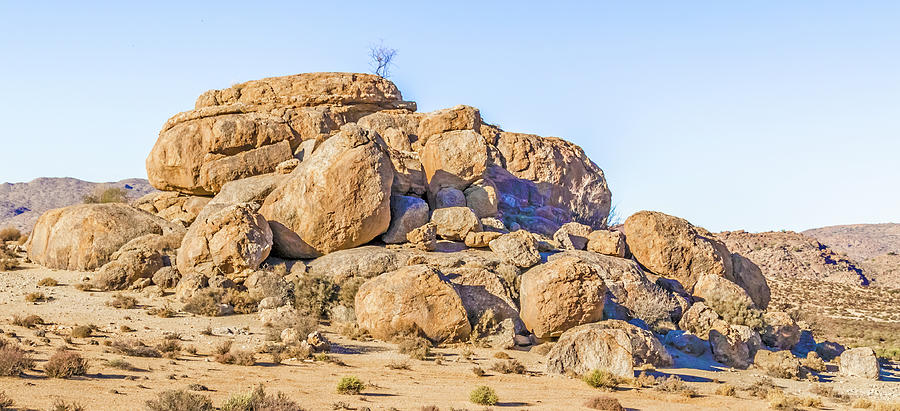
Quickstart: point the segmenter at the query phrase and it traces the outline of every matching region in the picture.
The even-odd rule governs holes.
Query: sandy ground
[[[178,312],[173,318],[160,318],[146,313],[147,307],[181,307],[168,296],[162,297],[127,292],[138,299],[140,306],[135,309],[117,309],[105,305],[114,293],[82,292],[72,286],[91,273],[57,271],[26,265],[20,270],[0,273],[0,325],[7,339],[15,339],[31,350],[38,363],[21,377],[0,377],[0,388],[23,409],[48,409],[56,399],[79,403],[89,410],[142,410],[144,402],[166,389],[185,389],[191,384],[202,384],[217,407],[232,395],[262,383],[270,394],[280,390],[309,410],[329,410],[342,403],[349,409],[384,409],[417,410],[432,404],[444,409],[485,409],[468,401],[468,395],[478,384],[493,387],[501,400],[494,409],[582,409],[585,401],[597,395],[612,396],[628,409],[655,410],[739,409],[744,410],[766,409],[767,403],[738,390],[738,398],[714,395],[717,386],[725,381],[739,388],[747,386],[760,375],[757,370],[734,371],[714,367],[707,361],[682,356],[676,364],[677,368],[656,370],[657,375],[679,375],[702,394],[694,399],[647,389],[624,388],[612,393],[597,391],[578,379],[542,374],[544,356],[522,350],[506,350],[507,354],[527,365],[526,375],[506,375],[490,371],[483,377],[474,376],[472,368],[478,365],[487,370],[494,361],[495,349],[470,348],[462,345],[435,349],[442,357],[442,362],[409,360],[410,370],[393,370],[386,367],[388,362],[406,358],[390,343],[352,341],[339,335],[333,326],[324,329],[336,350],[330,355],[346,365],[324,362],[289,360],[280,365],[271,364],[269,355],[259,354],[256,366],[225,365],[212,361],[211,353],[221,342],[234,338],[235,346],[254,349],[263,343],[265,333],[255,314],[210,318]],[[197,355],[181,354],[176,359],[127,357],[109,352],[104,342],[127,336],[152,345],[169,332],[180,333],[183,345],[197,347]],[[92,361],[88,375],[64,380],[45,377],[42,365],[56,349],[67,344]],[[839,391],[900,400],[900,375],[887,371],[885,381],[844,381],[827,372],[823,377]],[[356,376],[370,385],[361,395],[337,395],[335,385],[342,376]],[[35,334],[38,330],[11,325],[13,315],[37,314],[50,324],[39,327],[47,332],[43,338]],[[811,382],[774,379],[787,393],[810,397]],[[70,345],[64,339],[72,326],[92,324],[100,329],[90,338],[75,338]],[[140,369],[128,372],[106,366],[105,361],[122,358]],[[25,294],[40,291],[50,298],[49,302],[25,303]],[[202,335],[202,329],[232,328],[238,335]],[[61,283],[54,287],[37,287],[38,280],[50,276]],[[827,409],[845,409],[849,406],[823,399]],[[476,354],[471,360],[463,360],[459,354],[469,348]],[[135,332],[120,332],[124,324]]]

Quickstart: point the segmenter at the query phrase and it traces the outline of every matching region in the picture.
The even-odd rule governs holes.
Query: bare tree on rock
[[[380,41],[379,44],[371,46],[369,50],[370,52],[371,63],[374,68],[374,74],[384,78],[388,78],[390,74],[389,70],[393,59],[397,54],[397,50],[387,47]]]

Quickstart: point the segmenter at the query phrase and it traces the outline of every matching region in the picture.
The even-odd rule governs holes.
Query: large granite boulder
[[[568,329],[578,325],[595,322],[602,319],[605,297],[607,289],[602,278],[595,267],[573,257],[566,257],[553,260],[529,270],[521,276],[520,297],[520,315],[527,328],[539,338],[545,339],[559,336]]]
[[[241,272],[248,269],[256,269],[271,254],[273,235],[268,223],[256,210],[257,206],[249,203],[245,203],[227,207],[194,223],[185,235],[177,254],[177,268],[183,274],[195,272],[210,276],[221,274],[227,275]]]
[[[762,310],[766,310],[771,298],[771,292],[766,280],[760,268],[749,259],[737,253],[732,253],[732,262],[734,274],[734,282],[745,290],[754,303],[755,306]]]
[[[435,135],[428,139],[421,153],[421,159],[426,175],[429,192],[433,199],[441,189],[449,187],[464,190],[472,183],[482,178],[487,167],[489,158],[488,145],[484,137],[473,130],[457,130]]]
[[[878,380],[880,377],[880,369],[877,358],[873,349],[869,347],[859,347],[857,348],[849,349],[840,354],[839,358],[840,360],[839,370],[841,375],[849,377],[855,377]]]
[[[794,379],[799,379],[801,374],[801,362],[789,350],[777,351],[771,351],[764,349],[757,351],[753,359],[754,365],[768,374],[779,378]]]
[[[568,250],[584,250],[587,246],[588,242],[588,238],[593,229],[589,226],[575,222],[568,222],[570,223],[563,224],[559,230],[555,233],[553,238],[557,243],[561,249]]]
[[[746,369],[751,363],[754,356],[761,346],[759,335],[747,326],[737,325],[717,327],[709,331],[708,336],[713,355],[716,361],[733,368]]]
[[[516,266],[526,268],[533,266],[541,261],[541,257],[537,247],[537,242],[532,234],[524,230],[519,230],[514,232],[502,235],[490,241],[488,245],[492,251]]]
[[[356,278],[368,279],[389,272],[396,270],[406,263],[397,252],[379,246],[364,246],[350,249],[337,251],[317,258],[308,263],[307,273],[317,276],[319,275],[327,277],[337,284],[341,284],[351,279]]]
[[[158,271],[165,267],[172,267],[175,263],[177,251],[185,234],[182,230],[164,235],[154,234],[148,234],[134,239],[125,244],[110,257],[110,261],[101,267],[91,281],[93,286],[102,290],[119,290],[129,287],[139,280],[146,278],[153,278]]]
[[[627,246],[637,261],[657,275],[677,280],[691,293],[700,275],[711,274],[733,279],[733,270],[731,254],[722,242],[718,241],[712,234],[703,228],[694,226],[686,220],[658,212],[648,211],[640,211],[627,218],[624,226]]]
[[[670,354],[666,350],[664,346],[651,331],[636,326],[627,322],[619,320],[610,319],[590,324],[591,327],[623,330],[628,336],[631,343],[631,349],[634,365],[639,366],[646,364],[652,365],[656,367],[669,367],[673,365],[673,360]]]
[[[710,305],[725,304],[732,306],[756,307],[753,301],[746,291],[735,283],[723,277],[712,274],[703,274],[698,277],[693,293],[694,297],[702,301],[706,301]]]
[[[480,221],[473,211],[467,207],[448,207],[434,210],[431,216],[431,222],[435,225],[437,235],[446,240],[459,241],[464,241],[467,235],[471,232],[479,232],[483,229]]]
[[[289,76],[269,78],[242,83],[223,90],[209,90],[198,98],[194,110],[177,114],[166,122],[146,162],[150,184],[159,189],[201,195],[215,194],[227,181],[273,172],[279,164],[294,157],[303,140],[325,140],[343,125],[383,109],[414,108],[414,104],[403,102],[401,94],[393,83],[376,75],[351,73],[307,73]]]
[[[625,235],[619,231],[601,230],[592,231],[588,236],[587,250],[592,252],[624,258],[626,249],[625,244]]]
[[[113,203],[105,204],[82,204],[46,211],[37,221],[26,245],[28,256],[31,261],[49,268],[68,270],[94,270],[110,261],[111,255],[132,239],[149,234],[166,234],[185,230],[159,217],[125,204]]]
[[[606,370],[619,377],[628,378],[634,378],[633,368],[634,364],[631,340],[624,330],[600,327],[595,324],[586,324],[570,329],[562,334],[556,344],[552,347],[547,356],[546,367],[548,373],[557,374],[573,373],[577,375],[585,375],[594,370]]]
[[[771,311],[764,314],[764,320],[765,326],[761,333],[762,340],[769,346],[779,350],[791,350],[800,342],[801,331],[798,325],[787,313],[779,311]]]
[[[690,332],[704,339],[707,339],[711,330],[716,329],[724,329],[729,325],[724,322],[714,310],[702,302],[695,302],[683,315],[679,323],[679,327],[683,330]]]
[[[391,218],[390,199],[393,173],[391,164],[384,152],[374,140],[377,135],[354,124],[342,127],[340,132],[326,141],[267,197],[260,211],[272,225],[276,253],[286,258],[309,258],[339,250],[351,248],[367,243],[383,233],[389,228]]]
[[[211,199],[208,197],[185,195],[177,192],[161,192],[157,191],[143,196],[134,201],[132,205],[137,208],[156,215],[169,221],[186,227],[193,223],[201,211]]]
[[[432,342],[461,341],[469,337],[471,328],[464,305],[453,285],[428,266],[422,265],[412,265],[373,278],[361,285],[355,299],[355,312],[359,326],[377,338],[386,340],[400,333],[421,332]]]
[[[390,207],[391,215],[391,220],[387,232],[382,235],[382,240],[387,244],[395,244],[407,242],[407,235],[415,229],[427,223],[429,219],[429,208],[426,202],[420,198],[416,197],[397,195],[392,195]]]

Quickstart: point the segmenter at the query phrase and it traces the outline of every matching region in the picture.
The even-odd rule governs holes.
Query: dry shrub
[[[411,368],[408,360],[401,359],[396,359],[389,361],[386,365],[386,367],[393,370],[410,370]]]
[[[265,352],[271,355],[274,364],[281,364],[284,359],[293,358],[298,358],[302,359],[309,358],[312,353],[312,347],[300,345],[271,344],[266,346]]]
[[[248,291],[240,291],[233,288],[228,288],[225,292],[221,299],[221,303],[228,304],[232,306],[235,313],[240,314],[246,314],[256,312],[259,302],[259,300],[252,297]]]
[[[37,286],[53,287],[58,285],[58,281],[53,278],[49,277],[46,277],[42,279],[37,283]]]
[[[803,397],[799,399],[799,403],[802,407],[809,408],[814,408],[819,409],[824,407],[824,403],[820,398],[814,397]]]
[[[783,410],[790,411],[797,410],[800,405],[800,399],[794,396],[785,394],[779,390],[772,390],[766,397],[766,399],[770,408],[777,410]]]
[[[154,399],[146,401],[146,406],[149,411],[212,411],[215,409],[210,399],[206,396],[189,392],[184,390],[168,390],[162,392]]]
[[[108,367],[126,371],[135,371],[139,369],[123,359],[115,359],[113,360],[109,360],[104,362],[103,364]]]
[[[355,304],[355,298],[361,285],[367,280],[359,277],[355,277],[342,283],[339,290],[338,301],[341,305],[352,308]]]
[[[281,333],[284,329],[293,328],[303,340],[311,333],[317,330],[318,326],[318,320],[311,316],[298,312],[292,313],[294,314],[281,316],[277,322],[264,324],[266,331],[266,338],[271,341],[281,341]]]
[[[53,411],[85,411],[85,407],[79,403],[74,401],[70,403],[58,398],[54,401],[50,410]]]
[[[55,378],[68,378],[72,376],[86,375],[88,368],[88,362],[79,354],[73,351],[62,349],[54,353],[44,366],[45,373],[49,376]]]
[[[532,348],[531,351],[538,355],[544,356],[548,354],[552,348],[553,347],[553,343],[546,342]]]
[[[5,410],[10,408],[15,404],[13,400],[3,391],[0,391],[0,410]]]
[[[355,376],[347,376],[341,378],[337,385],[336,391],[340,394],[351,395],[357,395],[365,388],[365,384]]]
[[[152,307],[146,310],[147,314],[155,316],[162,318],[170,318],[174,316],[176,311],[167,305],[162,306],[164,307]]]
[[[648,290],[649,292],[642,296],[641,304],[637,304],[632,310],[633,317],[643,320],[647,324],[651,326],[659,322],[666,321],[671,321],[671,314],[678,306],[676,300],[663,288],[653,284]]]
[[[29,369],[34,365],[34,361],[26,351],[15,345],[4,340],[0,340],[0,376],[17,376],[25,370]]]
[[[659,391],[677,394],[689,398],[696,397],[698,394],[696,390],[688,385],[678,377],[673,375],[671,375],[659,383],[655,388],[655,389]]]
[[[216,350],[215,361],[221,363],[247,366],[251,366],[256,364],[255,352],[247,350],[234,349],[232,346],[234,341],[229,340],[222,343]]]
[[[91,336],[93,330],[93,326],[80,325],[82,326],[74,326],[71,330],[69,335],[73,338],[86,338]]]
[[[18,315],[14,315],[13,320],[13,325],[29,328],[33,328],[37,325],[41,325],[44,324],[44,320],[40,316],[32,314],[23,317]]]
[[[294,305],[300,312],[318,319],[326,319],[329,309],[339,299],[338,288],[328,277],[321,275],[314,275],[304,274],[296,280],[294,290],[295,303]]]
[[[719,386],[716,391],[716,395],[726,396],[737,397],[736,389],[733,385],[725,383]]]
[[[715,292],[705,299],[706,304],[714,310],[724,320],[729,324],[744,325],[758,331],[764,328],[765,325],[762,312],[746,302],[730,298],[720,293]]]
[[[585,403],[585,407],[592,409],[610,411],[623,411],[626,409],[615,398],[603,396],[598,396],[590,399]]]
[[[582,379],[589,385],[589,386],[600,389],[611,391],[617,389],[620,382],[619,378],[607,370],[598,370],[593,371]]]
[[[177,355],[182,350],[182,346],[181,342],[177,339],[170,338],[166,338],[154,347],[164,355]]]
[[[121,188],[114,187],[110,188],[99,188],[95,190],[93,194],[83,195],[83,203],[87,204],[104,203],[123,203],[127,201],[127,191]]]
[[[472,368],[472,370],[473,374],[478,377],[483,377],[485,374],[485,370],[478,366],[476,366]]]
[[[493,357],[497,359],[510,359],[511,357],[506,353],[502,351],[497,351],[499,352],[494,353]]]
[[[184,311],[193,314],[214,317],[219,315],[219,305],[222,301],[223,293],[220,289],[206,289],[194,293],[187,301],[183,308]]]
[[[154,348],[146,346],[143,342],[135,339],[120,339],[112,342],[110,346],[114,351],[128,356],[137,357],[158,358],[162,356],[160,352]]]
[[[42,302],[47,300],[47,297],[41,292],[34,292],[27,294],[25,297],[25,301],[30,302]]]
[[[491,369],[492,371],[496,371],[505,374],[525,374],[527,368],[516,359],[509,359],[502,361],[497,361],[492,364]]]
[[[819,356],[816,352],[812,351],[808,353],[807,357],[801,360],[801,365],[806,368],[810,370],[818,372],[822,372],[826,371],[826,364]]]
[[[781,390],[774,383],[770,378],[765,377],[761,377],[746,388],[744,390],[748,392],[751,396],[762,399],[766,398],[770,391],[775,390]]]
[[[859,398],[855,400],[854,400],[852,404],[852,408],[865,409],[873,408],[874,407],[874,403],[870,400],[863,398]]]
[[[260,384],[253,390],[247,393],[232,395],[221,408],[222,411],[303,411],[303,408],[280,392],[273,396],[266,393],[262,384]]]
[[[641,372],[637,378],[632,379],[631,384],[633,387],[637,388],[654,387],[659,384],[662,380],[662,378],[658,378],[651,375],[646,372]]]
[[[394,337],[393,341],[398,345],[398,349],[401,354],[409,355],[411,358],[419,360],[425,360],[431,353],[431,343],[425,338],[415,335],[400,335]]]
[[[0,243],[10,241],[16,241],[22,236],[21,232],[17,229],[13,227],[7,227],[0,230]]]
[[[367,341],[371,340],[371,336],[369,334],[367,330],[361,328],[358,324],[352,323],[345,323],[341,328],[340,332],[342,336],[355,341]]]
[[[129,309],[137,307],[137,299],[131,296],[127,296],[120,293],[116,293],[111,300],[106,303],[106,305],[112,307],[122,309]]]

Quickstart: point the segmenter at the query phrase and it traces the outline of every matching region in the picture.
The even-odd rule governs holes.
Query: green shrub
[[[605,370],[598,370],[593,371],[583,378],[588,385],[595,388],[607,390],[613,390],[617,388],[619,384],[619,379],[609,371]]]
[[[495,391],[491,388],[487,386],[479,386],[471,392],[469,398],[471,402],[480,405],[492,406],[496,404],[499,400],[497,395]]]
[[[744,325],[758,331],[765,327],[765,323],[763,317],[763,312],[753,307],[751,303],[744,302],[729,298],[715,293],[706,299],[706,304],[728,323],[736,325]]]
[[[160,393],[156,399],[148,400],[145,405],[149,411],[212,411],[215,409],[212,404],[211,400],[206,396],[189,392],[184,390],[168,390]]]
[[[337,393],[341,394],[350,395],[354,395],[358,394],[365,388],[365,384],[355,376],[348,376],[341,378],[337,385]]]

